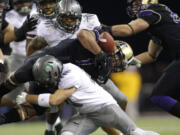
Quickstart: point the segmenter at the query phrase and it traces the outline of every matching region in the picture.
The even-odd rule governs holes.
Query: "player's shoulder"
[[[76,78],[76,80],[79,75],[80,77],[80,73],[81,71],[79,67],[71,63],[65,63],[67,64],[63,64],[62,76],[65,78],[69,78],[73,79]]]
[[[79,67],[71,63],[65,63],[67,64],[63,64],[63,70],[66,71],[72,71],[78,69],[79,69]]]
[[[99,17],[95,14],[85,13],[82,13],[82,19],[97,19]]]

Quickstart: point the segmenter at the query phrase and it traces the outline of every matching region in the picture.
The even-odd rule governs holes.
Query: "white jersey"
[[[83,113],[88,113],[96,111],[107,105],[116,104],[117,106],[117,103],[109,93],[107,92],[100,86],[94,81],[93,81],[87,73],[83,70],[74,64],[69,63],[63,65],[62,77],[59,83],[59,88],[62,89],[70,88],[74,86],[77,88],[75,92],[69,98],[69,99],[77,110],[78,112]]]
[[[82,16],[81,22],[78,30],[74,33],[68,33],[58,28],[54,23],[55,23],[55,18],[52,22],[45,20],[44,21],[42,20],[38,27],[37,31],[37,35],[44,38],[48,44],[48,45],[53,46],[55,46],[59,44],[62,40],[67,39],[73,39],[77,38],[77,34],[80,30],[85,29],[89,30],[93,30],[94,27],[99,26],[100,26],[100,23],[97,16],[95,14],[91,14],[83,13]]]
[[[19,13],[14,10],[10,10],[10,11],[6,13],[6,18],[5,18],[7,22],[14,26],[14,27],[19,28],[21,27],[26,18],[26,16],[23,16],[19,14]],[[12,53],[18,54],[24,56],[25,56],[26,52],[25,48],[26,44],[26,40],[22,40],[24,41],[16,42],[14,41],[10,43],[10,47],[12,48]]]

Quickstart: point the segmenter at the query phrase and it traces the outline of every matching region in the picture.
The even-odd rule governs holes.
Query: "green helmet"
[[[44,55],[46,56],[41,57],[34,63],[32,71],[33,73],[34,80],[38,82],[38,83],[46,88],[52,88],[52,89],[57,87],[60,80],[61,74],[63,68],[63,64],[57,59],[55,57],[48,55]]]

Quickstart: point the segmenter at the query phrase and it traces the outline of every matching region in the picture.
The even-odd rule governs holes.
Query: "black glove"
[[[36,29],[36,26],[38,22],[38,19],[34,17],[30,17],[30,15],[28,15],[22,26],[18,29],[15,29],[16,41],[21,41],[25,39],[26,35],[26,33],[35,29]]]
[[[102,51],[98,54],[97,53],[95,60],[98,71],[98,74],[97,81],[99,84],[103,84],[107,82],[105,81],[107,81],[112,70],[112,59],[109,54],[107,54]]]
[[[102,25],[101,28],[101,34],[103,32],[107,32],[111,34],[112,36],[112,26]]]

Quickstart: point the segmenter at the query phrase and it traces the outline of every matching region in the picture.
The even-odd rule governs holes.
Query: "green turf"
[[[158,116],[154,117],[150,116],[152,117],[142,117],[138,119],[135,121],[138,126],[144,129],[157,131],[159,133],[162,135],[180,135],[180,120],[176,118],[172,117],[160,117]],[[45,123],[41,122],[24,122],[26,123],[12,124],[1,126],[0,127],[0,135],[43,135],[43,134],[45,127]],[[90,135],[106,135],[104,132],[99,129],[97,131]]]

